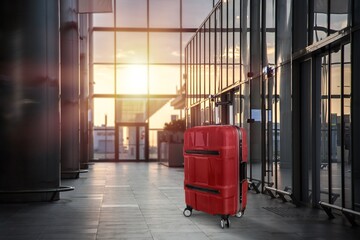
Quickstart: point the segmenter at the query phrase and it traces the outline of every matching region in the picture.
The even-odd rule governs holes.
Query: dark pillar
[[[79,153],[80,145],[80,122],[79,99],[79,45],[77,2],[76,0],[60,0],[60,19],[61,66],[61,174],[62,178],[76,178],[79,176],[80,166],[80,157]]]
[[[89,51],[89,55],[88,53],[89,59],[89,91],[88,112],[88,133],[89,139],[88,137],[89,143],[89,149],[88,153],[89,159],[94,159],[93,138],[92,139],[93,127],[94,123],[93,122],[93,112],[94,106],[93,99],[94,87],[93,66],[93,51]],[[92,13],[88,18],[89,22],[88,23],[90,33],[93,26],[92,21],[93,23]],[[93,39],[92,34],[89,34],[88,39],[89,37],[89,46],[93,46]]]
[[[293,160],[292,155],[292,132],[293,130],[291,118],[292,112],[292,82],[291,63],[283,64],[291,59],[292,49],[291,42],[292,44],[292,16],[291,1],[279,1],[277,4],[277,28],[276,32],[277,40],[277,65],[281,64],[283,66],[278,69],[277,74],[278,86],[277,93],[279,94],[280,102],[280,119],[278,120],[280,123],[280,168],[290,173],[288,178],[284,177],[281,181],[279,188],[283,189],[286,187],[291,187],[292,185],[291,173]],[[306,31],[301,33],[301,35],[306,35]]]
[[[82,169],[88,169],[89,157],[88,150],[89,152],[88,118],[88,112],[89,90],[89,77],[88,72],[89,72],[88,68],[89,64],[88,55],[88,48],[89,44],[88,37],[88,14],[81,14],[80,17],[80,161]]]
[[[260,29],[261,20],[260,16],[261,12],[261,0],[251,0],[250,3],[250,60],[250,67],[251,71],[255,77],[250,80],[250,100],[251,118],[255,120],[254,122],[250,124],[250,160],[252,163],[252,177],[261,181],[262,177],[262,171],[261,154],[262,156],[261,141],[262,138],[261,133],[261,103],[262,105],[261,96],[261,83],[262,79],[261,52],[262,48],[261,41],[261,27]]]
[[[58,0],[36,0],[30,1],[6,0],[1,2],[0,15],[0,137],[1,141],[0,156],[0,202],[46,201],[50,200],[52,194],[46,193],[31,193],[21,194],[23,191],[40,190],[58,188],[60,183],[59,168],[60,157],[59,92],[59,43]],[[58,192],[52,200],[60,199]],[[19,192],[15,194],[6,194],[6,192]]]
[[[288,116],[292,116],[292,143],[293,149],[292,153],[293,163],[293,194],[297,200],[301,200],[303,196],[302,190],[301,159],[301,124],[300,120],[301,112],[301,106],[300,87],[301,89],[300,80],[300,61],[293,62],[292,71],[293,78],[292,81],[292,103],[293,107],[291,112],[291,104],[290,107],[290,115],[284,114],[282,120]],[[294,0],[293,3],[293,9],[295,9],[293,12],[293,28],[292,35],[293,39],[292,43],[293,53],[295,53],[307,47],[308,43],[308,39],[307,35],[308,29],[308,0],[305,1],[301,0]],[[281,145],[281,149],[285,146],[287,146],[286,142],[282,142],[286,145]],[[281,99],[281,105],[285,100],[286,99]],[[282,125],[279,130],[282,131]],[[281,153],[281,161],[283,157]],[[282,136],[280,136],[280,137],[282,141]],[[286,78],[284,80],[286,83]]]
[[[360,68],[357,66],[360,66],[360,31],[356,30],[352,35],[352,88],[351,86],[352,92],[351,113],[352,117],[351,121],[352,135],[352,153],[353,169],[352,173],[353,181],[353,191],[354,205],[356,210],[360,212],[360,148],[356,146],[360,146],[360,125],[358,124],[360,121],[360,96],[359,92],[360,88]],[[360,0],[354,0],[353,19],[353,26],[360,27],[360,18],[359,14],[360,8]]]

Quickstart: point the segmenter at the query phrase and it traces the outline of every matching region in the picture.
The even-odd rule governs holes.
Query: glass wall
[[[303,18],[293,18],[293,4],[298,2],[291,0],[229,0],[219,1],[186,46],[186,52],[187,119],[188,127],[203,124],[234,124],[247,129],[253,156],[258,148],[262,154],[260,160],[249,154],[248,177],[253,181],[259,181],[261,187],[270,186],[293,193],[302,201],[315,206],[320,200],[344,207],[353,208],[354,189],[355,179],[352,172],[356,166],[352,160],[352,141],[351,118],[356,115],[352,111],[352,86],[355,82],[351,78],[351,58],[351,35],[347,28],[351,25],[351,1],[327,0],[301,2],[299,11],[304,14]],[[299,45],[300,51],[291,49],[295,45]],[[340,33],[335,40],[331,34]],[[306,140],[312,141],[310,145],[306,144]],[[293,26],[303,31],[293,30]],[[302,118],[307,121],[300,122]],[[302,115],[305,110],[307,114]]]
[[[350,44],[347,44],[336,48],[332,52],[322,57],[321,70],[321,77],[320,94],[321,92],[320,115],[321,126],[320,133],[320,157],[319,161],[320,169],[320,200],[343,207],[352,208],[352,195],[351,190],[352,186],[351,175],[351,164],[352,160],[350,152],[351,150],[351,110],[351,73]]]
[[[114,11],[110,13],[92,14],[91,57],[91,74],[93,85],[91,89],[93,96],[94,108],[91,114],[94,118],[93,125],[94,131],[103,131],[104,127],[112,127],[112,142],[107,142],[106,149],[118,150],[120,158],[125,157],[135,160],[157,159],[157,132],[161,130],[166,122],[170,122],[172,118],[185,118],[181,109],[175,109],[171,105],[172,100],[177,96],[184,83],[186,74],[197,73],[202,80],[206,75],[200,75],[200,68],[191,70],[184,68],[185,55],[191,56],[184,51],[184,46],[191,36],[206,17],[213,7],[213,0],[113,0]],[[124,135],[129,138],[128,142],[136,143],[138,129],[148,129],[149,133],[145,134],[149,139],[145,142],[141,139],[138,147],[130,157],[130,145],[122,146]],[[107,153],[94,156],[96,158],[114,159],[117,155]],[[205,85],[203,81],[196,84],[200,92],[200,87]],[[143,150],[147,142],[149,151]],[[149,156],[143,156],[143,152],[149,152]],[[107,115],[107,123],[105,124],[104,115]],[[203,52],[198,48],[198,54]]]
[[[189,42],[185,50],[188,55],[186,64],[188,72],[187,85],[188,107],[192,116],[188,121],[188,126],[195,126],[194,120],[198,124],[210,123],[233,124],[246,128],[250,139],[250,126],[252,121],[266,121],[263,136],[266,140],[262,149],[265,153],[266,168],[258,162],[253,164],[251,156],[248,171],[248,177],[252,180],[266,179],[266,185],[275,185],[280,188],[292,188],[292,178],[291,149],[281,152],[281,131],[280,123],[282,118],[280,105],[281,99],[290,103],[283,106],[283,113],[291,114],[291,67],[286,63],[291,57],[291,0],[284,1],[268,0],[262,1],[259,17],[255,22],[264,26],[261,33],[257,31],[251,31],[251,27],[256,23],[251,23],[251,0],[231,0],[229,1],[219,1],[208,17],[200,26],[199,30]],[[250,67],[251,53],[251,34],[258,34],[264,42],[261,49],[257,49],[263,57],[258,66]],[[251,95],[250,83],[255,78],[263,80],[263,89],[255,95],[264,96],[260,100]],[[284,124],[284,134],[283,141],[291,142],[291,124]],[[263,101],[263,108],[251,113],[250,108],[251,101]],[[199,109],[200,120],[195,120],[196,109]],[[252,69],[265,69],[270,70],[258,73]],[[228,106],[223,105],[224,102],[230,102]],[[264,110],[265,118],[260,117]],[[256,139],[259,144],[262,139]],[[260,29],[260,25],[253,28]]]
[[[310,26],[313,30],[313,42],[319,41],[336,32],[349,26],[349,15],[351,8],[351,1],[345,0],[347,1],[341,0],[323,0],[319,1],[312,1],[314,5],[313,20],[313,25],[310,21]]]

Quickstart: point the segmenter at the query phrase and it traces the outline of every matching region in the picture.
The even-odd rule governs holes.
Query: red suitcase
[[[229,216],[234,216],[241,217],[245,211],[247,199],[248,182],[246,178],[247,148],[247,143],[246,132],[243,128],[227,125],[216,125],[212,126],[200,126],[191,128],[186,130],[184,136],[184,172],[185,176],[184,183],[186,208],[183,213],[186,217],[191,216],[193,209],[215,215],[221,215],[221,228],[225,226],[230,227]]]

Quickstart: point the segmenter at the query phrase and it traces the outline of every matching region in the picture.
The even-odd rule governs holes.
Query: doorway
[[[148,135],[147,137],[148,129],[148,125],[145,123],[117,123],[115,130],[115,161],[143,161],[147,160],[148,152]]]

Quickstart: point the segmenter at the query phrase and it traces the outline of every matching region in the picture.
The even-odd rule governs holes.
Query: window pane
[[[352,91],[351,80],[351,60],[350,56],[351,50],[350,44],[347,44],[344,48],[344,61],[343,65],[344,79],[343,91],[344,95],[343,97],[344,111],[343,121],[344,127],[344,131],[343,135],[344,139],[344,170],[345,178],[344,176],[345,184],[344,182],[345,187],[344,191],[345,197],[345,207],[351,209],[352,207],[352,191],[351,193],[352,186],[352,182],[351,178],[352,168],[351,169],[352,160],[350,152],[352,147],[351,142],[351,130],[352,126],[351,119],[351,95]]]
[[[94,63],[113,63],[114,61],[114,33],[108,32],[94,32],[93,34],[94,44],[93,42],[94,58]]]
[[[244,14],[240,15],[241,21],[241,29],[242,27],[241,34],[241,64],[242,62],[241,69],[242,75],[241,77],[242,81],[246,80],[247,78],[247,73],[250,72],[250,65],[249,67],[250,59],[250,0],[242,0],[241,4],[242,3],[241,7],[242,11]]]
[[[182,33],[182,49],[184,49],[186,47],[190,40],[194,35],[194,33]],[[183,64],[185,61],[185,56],[184,51],[182,55],[183,59]]]
[[[210,84],[210,94],[215,94],[215,83],[216,79],[215,72],[215,60],[216,56],[215,47],[215,14],[213,13],[210,18],[210,23],[209,21],[210,27],[209,26],[210,36],[210,43],[209,41],[210,49],[210,57],[209,55],[210,61],[210,74],[209,78]]]
[[[331,153],[331,159],[332,195],[339,194],[339,198],[334,198],[333,197],[334,201],[330,203],[340,206],[342,205],[341,194],[341,176],[342,174],[341,167],[341,119],[341,50],[336,53],[331,53],[331,75],[330,89],[331,95],[330,103],[331,115],[331,147],[330,149]]]
[[[159,159],[158,156],[158,131],[160,130],[150,129],[149,132],[149,159]]]
[[[124,122],[128,123],[130,122],[145,123],[147,119],[147,112],[148,106],[147,99],[124,98],[123,98],[116,100],[116,110],[117,108],[116,117],[116,121],[120,123],[124,123]]]
[[[349,4],[350,1],[338,0],[331,0],[331,3],[330,8],[331,6],[330,15],[330,29],[333,30],[337,31],[342,29],[348,26],[348,22]]]
[[[121,66],[117,66],[117,94],[146,94],[147,92],[147,69],[146,65],[119,65]]]
[[[120,63],[146,63],[147,61],[147,33],[121,32],[117,34],[117,61]]]
[[[114,118],[114,99],[95,98],[94,101],[94,126],[105,126],[105,121],[107,126],[114,126],[115,121]],[[107,121],[104,119],[107,118]]]
[[[150,94],[176,94],[176,89],[179,88],[180,80],[180,66],[150,66],[150,75],[149,90]]]
[[[229,51],[228,53],[228,36],[227,31],[227,15],[228,1],[223,1],[222,8],[222,16],[221,14],[222,22],[222,31],[220,31],[221,35],[221,39],[222,43],[221,50],[220,55],[221,53],[221,58],[222,64],[221,68],[222,74],[221,83],[222,89],[223,89],[228,86],[228,74],[227,70],[228,65],[227,65]]]
[[[114,14],[113,12],[111,13],[100,13],[92,14],[93,24],[94,27],[113,27],[114,25]]]
[[[234,57],[233,55],[234,61],[234,82],[241,81],[241,71],[240,66],[241,68],[240,61],[240,43],[241,45],[240,38],[240,0],[234,0],[234,41],[233,45]],[[240,124],[240,119],[239,122]]]
[[[180,112],[179,110],[175,110],[170,104],[171,100],[169,98],[168,100],[159,98],[160,99],[153,99],[159,101],[159,104],[156,105],[160,106],[161,104],[161,107],[155,111],[154,110],[153,114],[150,113],[151,117],[150,115],[149,127],[152,128],[163,129],[163,128],[166,122],[167,123],[171,121],[171,119],[172,115],[176,115],[179,120]]]
[[[328,178],[329,174],[327,166],[329,161],[328,143],[329,143],[328,134],[329,123],[328,118],[329,112],[328,114],[329,106],[328,108],[329,81],[328,77],[329,73],[328,66],[328,56],[324,56],[321,60],[321,95],[320,110],[321,108],[320,115],[321,126],[320,139],[320,170],[321,168],[320,175],[320,200],[327,202],[329,202],[329,191]]]
[[[200,61],[200,72],[199,72],[201,80],[201,88],[200,90],[201,98],[204,98],[205,94],[205,60],[204,43],[204,29],[203,27],[199,33],[199,37],[200,37],[199,41]]]
[[[267,0],[266,3],[266,41],[267,47],[266,45],[267,55],[267,64],[272,66],[275,65],[275,1],[273,0]]]
[[[196,39],[196,68],[197,86],[197,100],[199,101],[201,98],[201,89],[202,85],[201,78],[201,68],[200,64],[201,60],[200,55],[200,47],[201,35],[199,34],[197,34]]]
[[[198,28],[203,21],[210,12],[212,8],[213,4],[213,0],[182,0],[183,8],[182,6],[183,12],[183,16],[182,18],[183,22],[182,27],[185,28]]]
[[[141,27],[146,28],[147,26],[147,0],[117,0],[116,5],[117,17],[116,21],[116,25],[119,27]]]
[[[94,159],[98,160],[103,159],[114,159],[115,147],[115,128],[113,127],[106,126],[102,126],[100,127],[94,127],[93,132],[93,143],[94,155]]]
[[[233,67],[234,61],[234,28],[234,0],[229,0],[228,3],[228,40],[227,53],[228,61],[228,85],[230,85],[234,83],[234,75],[233,77],[234,71],[234,65]]]
[[[150,47],[149,51],[150,53],[149,59],[150,63],[180,63],[180,34],[178,33],[150,33]]]
[[[203,41],[204,49],[204,60],[205,64],[204,73],[204,78],[205,84],[204,82],[205,92],[205,96],[208,96],[210,93],[210,86],[209,71],[210,67],[209,69],[209,20],[208,20],[205,25],[204,34],[204,43]],[[209,120],[210,122],[210,119]]]
[[[94,93],[97,94],[114,94],[114,66],[112,65],[96,65],[96,63],[93,67],[94,75]]]
[[[222,88],[222,81],[221,83],[222,75],[222,57],[223,59],[222,52],[222,39],[221,26],[222,28],[221,21],[222,16],[221,11],[221,7],[218,7],[215,12],[215,15],[212,15],[215,17],[216,15],[216,18],[214,18],[216,30],[216,46],[214,43],[215,47],[216,55],[215,54],[216,60],[216,91],[219,92]]]
[[[314,1],[314,37],[313,41],[316,42],[326,37],[327,37],[328,33],[328,17],[327,19],[328,13],[328,1]]]
[[[180,0],[151,0],[150,3],[150,18],[149,23],[150,27],[171,28],[179,28],[180,26]]]

